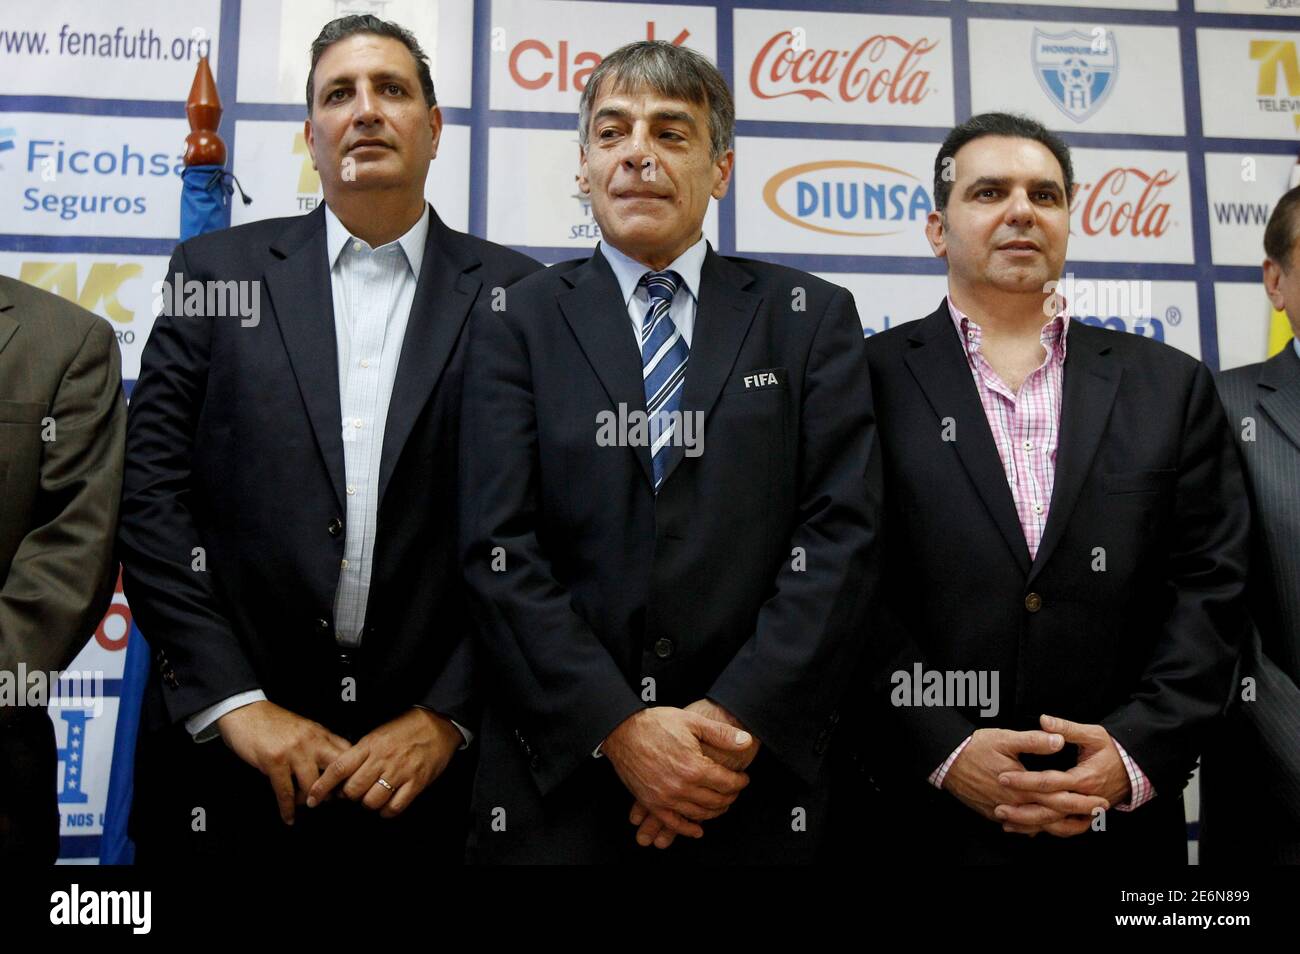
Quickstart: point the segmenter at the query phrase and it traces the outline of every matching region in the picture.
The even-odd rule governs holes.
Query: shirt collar
[[[643,275],[651,270],[602,240],[598,247],[610,265],[620,286],[626,308],[636,290]],[[698,302],[700,277],[708,246],[707,240],[702,236],[699,240],[675,259],[666,270],[676,271],[681,277],[683,283],[694,299]]]
[[[406,260],[413,274],[419,276],[430,224],[429,206],[426,201],[424,213],[409,231],[395,241],[405,254]],[[349,232],[327,203],[325,209],[327,250],[329,267],[332,271],[347,243],[355,238]],[[354,239],[364,244],[364,240]]]
[[[1040,333],[1040,342],[1053,354],[1059,351],[1060,358],[1064,360],[1067,349],[1067,337],[1071,322],[1067,303],[1063,296],[1058,296],[1061,304],[1058,314],[1050,320],[1044,323]],[[982,338],[982,328],[959,309],[949,295],[946,300],[951,319],[969,358],[973,350],[977,350]],[[973,337],[968,338],[967,331],[974,331]]]
[[[1300,356],[1300,338],[1293,338],[1293,346],[1297,356]]]

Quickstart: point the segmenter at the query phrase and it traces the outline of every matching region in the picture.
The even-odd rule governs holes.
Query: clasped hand
[[[1040,719],[1041,730],[1019,732],[1001,729],[980,729],[975,732],[943,780],[943,788],[983,816],[1001,824],[1004,831],[1034,836],[1044,831],[1059,837],[1073,837],[1089,829],[1098,809],[1104,811],[1130,798],[1130,780],[1111,735],[1100,725],[1077,723],[1043,714]],[[1068,771],[1027,771],[1018,759],[1021,753],[1052,754],[1061,750],[1067,741],[1079,745],[1077,764]]]
[[[704,698],[682,709],[663,706],[639,711],[619,725],[602,744],[602,751],[634,798],[628,820],[637,828],[636,839],[640,845],[667,848],[679,834],[699,839],[704,833],[700,822],[721,816],[730,806],[750,780],[745,772],[761,745],[727,710]]]

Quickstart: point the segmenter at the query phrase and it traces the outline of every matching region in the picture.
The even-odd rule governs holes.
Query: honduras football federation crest
[[[1033,67],[1040,84],[1059,109],[1076,122],[1082,122],[1100,108],[1114,87],[1118,69],[1118,51],[1113,31],[1099,29],[1090,35],[1076,30],[1060,34],[1048,34],[1035,28],[1032,41]]]

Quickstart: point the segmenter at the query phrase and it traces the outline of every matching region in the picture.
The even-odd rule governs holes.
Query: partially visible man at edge
[[[1223,730],[1203,759],[1200,858],[1202,864],[1300,864],[1300,340],[1293,338],[1271,359],[1222,372],[1216,380],[1244,466],[1252,511],[1252,573],[1248,588],[1252,626],[1244,643],[1239,669],[1231,687]],[[1278,200],[1264,231],[1263,288],[1274,308],[1284,312],[1294,333],[1300,336],[1300,190],[1297,186]]]

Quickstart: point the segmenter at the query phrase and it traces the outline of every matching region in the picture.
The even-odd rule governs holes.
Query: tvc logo
[[[76,303],[85,309],[103,314],[115,322],[125,324],[133,321],[134,312],[123,305],[118,298],[122,285],[130,280],[142,276],[142,266],[134,263],[95,262],[91,265],[84,284],[79,286],[77,262],[26,261],[21,264],[19,280],[58,295]]]
[[[1295,41],[1269,40],[1251,40],[1249,50],[1250,59],[1260,61],[1257,89],[1259,110],[1271,112],[1291,112],[1295,129],[1300,132],[1300,112],[1295,112],[1295,104],[1286,102],[1284,97],[1278,96],[1278,77],[1279,71],[1285,80],[1287,95],[1294,98],[1300,96],[1300,64],[1297,60]]]
[[[315,168],[302,131],[300,130],[295,133],[292,150],[294,156],[302,156],[297,184],[298,206],[300,210],[307,211],[314,209],[320,203],[321,183],[319,173]]]

